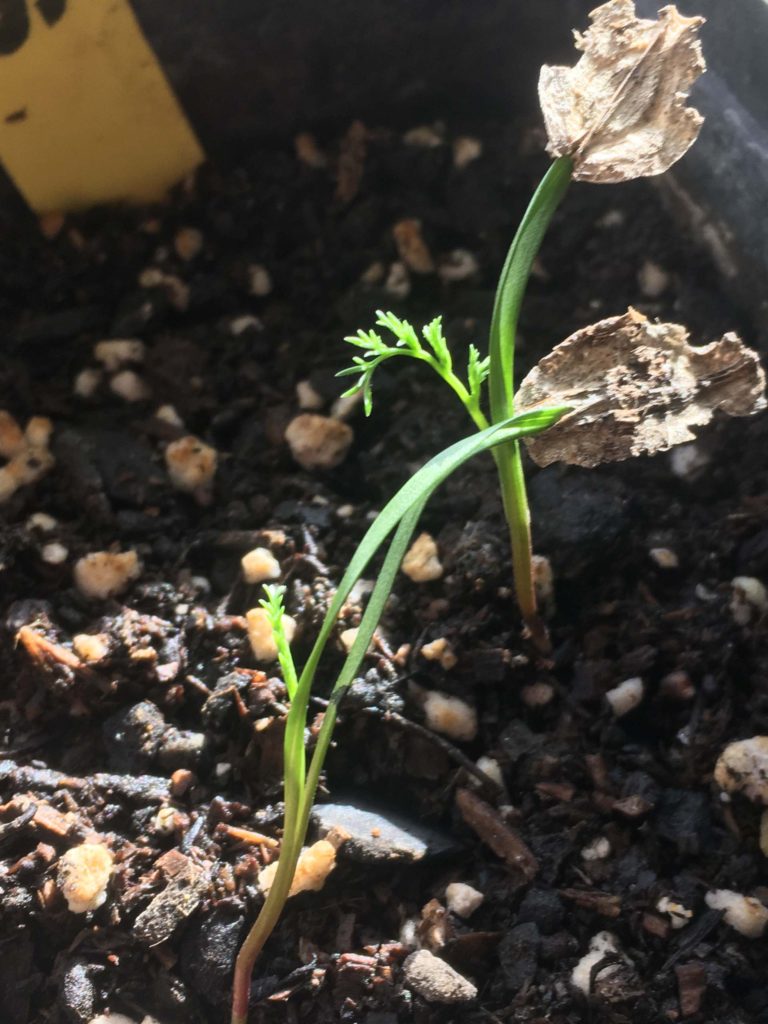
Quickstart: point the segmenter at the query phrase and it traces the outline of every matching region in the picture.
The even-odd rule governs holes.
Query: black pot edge
[[[704,14],[708,19],[702,30],[702,43],[710,68],[693,89],[691,102],[706,118],[699,139],[679,163],[656,181],[669,209],[702,244],[719,271],[726,291],[754,320],[762,349],[768,353],[768,113],[762,79],[765,69],[762,56],[768,35],[768,2],[764,0],[739,0],[738,9],[721,7],[722,0],[678,0],[685,15]],[[639,15],[655,18],[660,0],[635,0]]]

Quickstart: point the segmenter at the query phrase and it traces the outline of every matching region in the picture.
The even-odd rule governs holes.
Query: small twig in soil
[[[501,799],[504,795],[503,788],[461,751],[446,739],[425,727],[393,711],[387,711],[377,708],[363,708],[360,713],[373,717],[381,718],[384,722],[390,721],[394,722],[407,731],[417,734],[440,748],[465,771],[496,796]]]
[[[16,635],[16,639],[33,658],[40,663],[59,664],[76,671],[90,672],[85,663],[72,652],[65,648],[48,640],[36,632],[30,626],[23,626]]]
[[[275,849],[279,847],[279,842],[275,839],[249,829],[229,825],[221,823],[217,827],[217,832],[225,835],[230,838],[252,845],[257,845],[264,846],[268,848]]]

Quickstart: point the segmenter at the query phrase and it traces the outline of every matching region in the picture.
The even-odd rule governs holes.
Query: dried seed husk
[[[591,26],[583,35],[575,32],[575,46],[584,53],[574,67],[542,66],[539,83],[539,97],[549,139],[547,150],[553,157],[570,156],[574,159],[574,179],[598,183],[619,182],[662,173],[680,159],[697,138],[703,119],[696,109],[685,105],[693,84],[706,68],[697,34],[704,18],[684,18],[672,4],[660,10],[658,21],[637,18],[633,0],[612,0],[590,12]]]
[[[721,340],[699,347],[690,346],[686,329],[678,324],[652,323],[631,307],[625,315],[609,318],[578,331],[553,349],[524,379],[515,400],[519,412],[553,404],[568,404],[575,410],[550,429],[525,441],[532,459],[542,467],[558,461],[586,467],[664,451],[695,438],[691,428],[706,425],[718,409],[732,416],[748,416],[765,408],[765,376],[756,353],[745,346],[735,333],[727,333]]]

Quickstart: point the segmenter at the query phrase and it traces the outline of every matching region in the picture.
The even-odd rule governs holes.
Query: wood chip
[[[367,149],[367,129],[361,121],[357,120],[352,123],[341,143],[337,167],[337,178],[336,197],[339,202],[346,205],[354,199],[358,192],[363,178]]]
[[[663,940],[667,940],[671,932],[671,925],[668,919],[664,918],[655,913],[645,912],[642,918],[642,928],[649,934]]]
[[[32,658],[41,663],[52,665],[59,664],[74,670],[80,670],[86,667],[79,657],[69,650],[48,640],[29,626],[23,626],[17,633],[15,638],[17,643],[20,643]]]
[[[592,911],[608,918],[617,918],[621,912],[621,901],[618,896],[597,890],[583,890],[568,888],[559,890],[561,896],[576,903],[581,908]]]
[[[613,810],[628,819],[633,820],[641,818],[648,814],[653,808],[652,804],[638,794],[635,794],[616,800],[613,805]]]
[[[681,1014],[683,1018],[691,1017],[699,1013],[707,985],[707,979],[706,970],[703,964],[696,961],[678,965],[674,969],[676,974]]]
[[[140,941],[150,946],[155,946],[168,939],[179,925],[194,912],[208,889],[209,877],[207,870],[177,850],[171,850],[159,859],[156,866],[160,867],[168,881],[164,889],[154,897],[144,911],[137,917],[133,927],[133,934]]]
[[[75,825],[71,815],[66,815],[46,803],[38,803],[32,822],[35,826],[52,835],[63,839],[74,831]]]
[[[171,881],[175,878],[182,876],[186,876],[190,871],[190,858],[179,850],[175,848],[168,851],[159,857],[155,863],[154,867],[162,872],[167,881]]]
[[[573,798],[576,792],[575,786],[569,783],[544,781],[536,784],[535,788],[538,795],[542,797],[547,797],[559,801],[566,802],[570,802]]]
[[[497,811],[489,804],[467,789],[459,788],[456,794],[456,804],[464,820],[485,844],[506,863],[521,884],[529,882],[535,877],[539,869],[538,861],[525,843],[501,818]]]
[[[217,830],[230,838],[254,845],[259,845],[274,849],[279,846],[278,841],[273,838],[266,836],[248,829],[222,824]]]
[[[413,218],[406,218],[396,223],[393,228],[393,234],[400,258],[413,273],[426,274],[433,273],[435,269],[435,263],[422,234],[420,220]]]

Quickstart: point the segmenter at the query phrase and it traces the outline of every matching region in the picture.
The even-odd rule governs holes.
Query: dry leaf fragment
[[[569,155],[574,158],[574,179],[598,183],[619,182],[662,173],[683,156],[696,139],[704,118],[685,102],[692,85],[706,68],[697,32],[704,21],[702,17],[684,18],[672,4],[659,11],[659,21],[637,18],[633,0],[610,0],[590,13],[592,25],[584,34],[575,33],[575,46],[584,53],[574,67],[542,66],[539,83],[539,97],[549,140],[547,151],[554,157]]]
[[[625,315],[609,318],[578,331],[553,349],[523,380],[515,402],[520,412],[551,404],[569,404],[575,410],[550,429],[526,441],[530,455],[540,467],[557,461],[588,467],[645,454],[653,454],[694,439],[691,428],[708,424],[717,408],[733,416],[751,415],[765,408],[765,376],[756,353],[745,346],[735,333],[727,333],[721,340],[699,347],[690,346],[686,329],[678,324],[652,323],[631,307]]]

